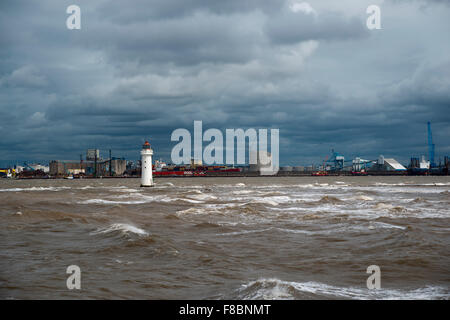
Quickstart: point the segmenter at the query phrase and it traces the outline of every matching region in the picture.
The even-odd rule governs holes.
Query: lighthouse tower
[[[141,151],[141,187],[151,187],[155,184],[153,184],[152,169],[152,160],[153,150],[152,150],[148,141],[145,141],[145,142]]]

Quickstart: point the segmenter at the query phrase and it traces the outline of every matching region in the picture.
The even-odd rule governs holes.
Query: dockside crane
[[[334,151],[334,149],[332,149],[332,153],[331,157],[327,160],[325,162],[329,163],[333,163],[334,167],[334,170],[341,171],[339,170],[343,170],[344,166],[345,159],[343,155],[339,154],[339,153]]]

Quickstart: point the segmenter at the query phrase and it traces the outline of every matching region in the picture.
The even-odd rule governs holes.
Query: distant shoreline
[[[406,172],[376,172],[364,174],[340,173],[331,173],[324,175],[314,175],[310,173],[280,172],[275,175],[261,175],[257,173],[250,173],[223,173],[217,174],[211,173],[199,175],[160,175],[162,176],[154,175],[153,179],[180,178],[234,178],[257,177],[328,177],[347,176],[345,177],[353,176],[357,177],[378,176],[448,176],[448,174],[442,173],[420,174],[413,174]],[[103,176],[99,177],[88,177],[68,179],[65,177],[33,177],[11,178],[6,178],[4,179],[21,180],[34,180],[38,179],[43,180],[80,180],[103,179],[139,179],[140,176]]]

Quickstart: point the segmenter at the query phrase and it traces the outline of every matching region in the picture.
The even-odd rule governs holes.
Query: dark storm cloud
[[[255,11],[261,11],[267,13],[272,13],[281,9],[285,2],[281,0],[264,1],[258,0],[249,0],[245,1],[239,0],[215,1],[205,0],[186,0],[182,1],[152,0],[136,0],[130,5],[125,5],[117,1],[105,1],[99,6],[99,10],[105,13],[104,17],[118,23],[123,24],[134,23],[138,21],[169,19],[181,18],[192,14],[199,11],[205,12],[216,15],[224,15],[238,13],[245,13]]]
[[[450,85],[450,57],[449,59],[424,65],[417,69],[410,78],[405,79],[393,87],[388,92],[390,95],[390,103],[395,103],[400,106],[420,106],[425,108],[428,106],[433,106],[432,112],[442,112],[442,116],[446,121],[450,121],[450,93],[449,89]]]
[[[335,39],[342,40],[367,36],[369,33],[365,25],[365,20],[357,17],[347,18],[342,14],[338,12],[324,12],[319,15],[295,12],[286,7],[279,15],[273,15],[266,25],[266,32],[270,39],[275,43],[294,43],[309,40],[331,40]]]
[[[0,159],[75,158],[88,147],[112,148],[116,156],[138,158],[138,150],[144,138],[150,138],[159,158],[170,160],[170,133],[178,127],[192,129],[194,120],[203,120],[204,129],[215,128],[263,127],[280,129],[280,159],[282,164],[306,164],[320,161],[334,148],[349,157],[376,158],[380,153],[403,160],[426,152],[426,120],[432,120],[438,154],[448,154],[450,90],[448,51],[450,45],[443,40],[449,27],[447,6],[430,5],[424,14],[418,1],[386,2],[381,5],[383,30],[370,31],[365,27],[366,7],[376,1],[358,1],[332,2],[321,0],[308,2],[296,1],[216,1],[198,0],[176,1],[44,1],[37,3],[26,1],[2,1],[0,13],[0,115],[4,120],[0,124],[0,150]],[[82,29],[70,31],[65,28],[66,7],[75,3],[82,9]]]

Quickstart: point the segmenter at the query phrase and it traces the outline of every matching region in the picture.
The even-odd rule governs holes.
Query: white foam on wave
[[[316,187],[329,187],[330,185],[331,184],[325,183],[321,183],[315,182],[313,186]]]
[[[84,190],[96,188],[94,186],[88,185],[80,188],[78,189],[83,190]]]
[[[393,184],[389,183],[385,183],[377,182],[372,185],[379,186],[403,186],[406,184],[402,183],[391,183]]]
[[[368,201],[372,201],[375,200],[371,197],[363,195],[359,195],[354,197],[351,199],[356,200]]]
[[[200,200],[189,199],[183,198],[163,198],[159,200],[163,202],[169,202],[182,201],[196,204],[200,204],[204,202]]]
[[[197,189],[191,189],[193,190],[183,191],[182,194],[188,194],[186,195],[195,194],[203,194],[203,192],[201,190]]]
[[[150,202],[153,201],[149,199],[147,200],[136,200],[120,201],[116,200],[96,199],[90,199],[88,200],[82,201],[79,203],[84,204],[141,204]]]
[[[371,226],[376,227],[392,229],[398,229],[405,230],[408,228],[406,227],[400,226],[386,223],[380,222],[373,222],[371,225]],[[369,228],[370,230],[370,225]]]
[[[294,200],[288,196],[273,196],[269,197],[261,197],[239,198],[235,199],[238,200],[251,200],[243,205],[250,204],[262,204],[266,205],[267,204],[273,206],[277,206],[280,204],[287,203],[295,201]]]
[[[204,201],[205,200],[213,200],[217,199],[217,197],[212,195],[204,194],[200,192],[200,194],[190,195],[186,196],[191,199]]]
[[[122,192],[137,193],[141,191],[142,190],[127,188],[121,188],[116,191]]]
[[[294,229],[278,228],[277,226],[276,230],[283,232],[298,234],[315,235],[320,234],[320,232],[317,232],[305,230]]]
[[[253,200],[249,203],[246,204],[267,204],[273,206],[278,206],[279,204],[278,202],[268,199],[256,199],[258,200]]]
[[[378,182],[373,185],[380,186],[406,186],[411,187],[430,186],[449,186],[450,184],[450,182],[444,183],[437,182],[433,183],[412,183],[414,182],[408,183],[382,183]]]
[[[98,199],[100,198],[84,200],[79,203],[82,204],[103,204],[107,205],[122,204],[142,204],[154,202],[162,202],[167,203],[179,201],[182,201],[195,204],[200,204],[205,203],[201,200],[198,200],[186,198],[177,198],[179,197],[172,198],[165,196],[149,196],[144,194],[136,193],[132,193],[130,194],[115,196],[114,200],[106,199]]]
[[[311,184],[302,184],[300,185],[295,185],[295,187],[302,188],[310,188],[315,186]]]
[[[428,186],[422,185],[403,185],[382,184],[378,184],[380,185],[364,186],[352,187],[344,188],[342,189],[349,190],[354,190],[352,189],[380,192],[392,194],[412,193],[417,194],[415,193],[426,194],[432,194],[441,193],[443,189],[438,187],[434,188]]]
[[[124,234],[128,234],[130,233],[135,234],[141,236],[147,236],[150,234],[144,230],[132,225],[123,223],[114,223],[107,227],[97,229],[96,231],[91,232],[91,235],[101,234],[105,234],[118,231]]]
[[[446,299],[450,298],[449,289],[444,287],[436,286],[428,286],[412,290],[383,289],[371,290],[365,288],[347,287],[340,287],[318,282],[294,282],[284,281],[273,278],[265,279],[263,278],[243,285],[238,291],[238,299],[255,300],[264,299],[264,300],[287,299],[291,300],[300,298],[306,294],[316,296],[318,298],[325,297],[345,299],[367,300],[371,299],[388,300],[411,300]]]
[[[16,188],[0,189],[0,192],[13,192],[32,191],[59,191],[67,189],[72,189],[69,187],[31,187],[27,188]]]
[[[165,189],[170,188],[176,186],[172,183],[170,182],[161,183],[157,182],[154,182],[154,188],[159,189]],[[182,188],[181,186],[180,188]]]
[[[290,229],[275,227],[268,227],[270,228],[260,229],[248,230],[232,232],[216,234],[219,236],[229,236],[242,235],[254,233],[258,233],[270,231],[277,231],[281,232],[298,234],[311,235],[319,235],[330,234],[334,232],[334,230],[312,231],[296,229]],[[240,221],[239,223],[235,223],[235,225],[238,224],[242,224]],[[232,224],[227,224],[230,225]]]
[[[170,182],[167,182],[160,185],[164,186],[173,187],[174,185],[174,184]],[[158,185],[159,187],[159,184]]]
[[[394,208],[395,207],[391,204],[387,204],[382,202],[378,203],[377,203],[375,207],[377,209],[384,210],[388,209],[387,210]]]
[[[271,228],[265,228],[267,229],[250,230],[240,231],[224,233],[216,234],[219,236],[230,236],[241,235],[255,233],[259,233],[269,231],[273,229]]]
[[[185,215],[193,214],[194,215],[198,215],[205,214],[206,212],[206,210],[201,208],[196,208],[192,207],[184,210],[177,211],[176,214],[179,217]]]
[[[238,190],[234,191],[231,193],[240,195],[243,194],[249,194],[255,192],[252,190]]]

